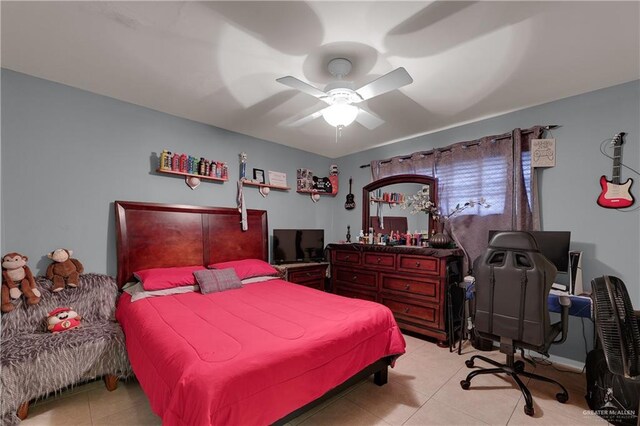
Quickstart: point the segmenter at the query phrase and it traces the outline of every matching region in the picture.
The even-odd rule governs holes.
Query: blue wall
[[[2,76],[2,252],[17,251],[29,256],[31,269],[43,274],[50,261],[44,255],[57,247],[71,248],[88,271],[115,275],[116,269],[113,200],[124,200],[235,207],[238,175],[238,155],[242,150],[248,153],[248,172],[255,168],[285,172],[292,190],[288,192],[272,191],[266,199],[259,195],[257,188],[245,188],[245,201],[249,208],[269,210],[269,228],[318,227],[330,232],[332,204],[326,196],[314,205],[309,197],[295,192],[295,170],[302,166],[328,176],[331,159],[166,114],[59,84],[3,69]],[[230,163],[230,180],[223,184],[204,181],[193,191],[185,185],[184,179],[156,174],[157,160],[153,155],[165,148]]]
[[[256,168],[287,172],[289,186],[295,187],[296,168],[306,167],[327,175],[330,163],[338,163],[340,170],[340,194],[335,198],[324,197],[316,204],[294,190],[287,192],[273,192],[264,200],[253,187],[245,190],[248,207],[268,210],[270,228],[314,227],[326,229],[328,242],[343,240],[349,224],[354,237],[361,227],[361,188],[371,181],[370,170],[358,167],[371,161],[431,148],[540,124],[560,124],[553,134],[557,141],[557,167],[541,171],[541,202],[543,230],[571,230],[573,249],[585,251],[584,270],[585,283],[602,274],[614,274],[626,281],[636,307],[640,307],[640,264],[640,215],[638,211],[623,213],[602,209],[594,203],[599,192],[598,177],[611,174],[612,162],[599,153],[600,142],[623,130],[628,133],[623,160],[636,170],[640,166],[640,82],[636,81],[503,115],[333,160],[291,148],[176,117],[77,89],[2,69],[2,149],[1,172],[2,196],[2,252],[17,251],[29,255],[31,268],[41,273],[48,264],[45,254],[58,247],[71,248],[89,271],[116,274],[113,200],[125,200],[235,207],[238,153],[245,150],[249,157],[248,169]],[[193,192],[181,179],[154,174],[157,160],[152,156],[165,148],[229,162],[231,180],[224,184],[204,182]],[[581,323],[573,321],[571,341],[555,350],[557,355],[577,360],[584,358]],[[343,209],[349,176],[354,176],[354,192],[359,207],[350,211]],[[636,198],[640,198],[638,181],[632,189]],[[623,179],[634,176],[627,170],[623,170]],[[587,320],[587,337],[593,330]]]

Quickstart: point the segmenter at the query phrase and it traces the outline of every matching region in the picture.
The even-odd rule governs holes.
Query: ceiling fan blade
[[[384,75],[356,90],[356,92],[361,96],[363,100],[366,100],[393,90],[400,88],[413,82],[413,80],[405,68],[400,67]]]
[[[356,118],[356,121],[371,131],[384,123],[384,121],[376,115],[360,107],[359,112]]]
[[[320,110],[306,116],[302,118],[295,120],[295,118],[292,122],[286,123],[282,123],[287,126],[292,127],[297,127],[303,125],[316,119],[320,117],[321,117],[323,112],[326,108],[324,108]]]
[[[296,78],[291,76],[281,77],[275,80],[280,83],[315,97],[318,98],[323,98],[327,96],[326,93]]]

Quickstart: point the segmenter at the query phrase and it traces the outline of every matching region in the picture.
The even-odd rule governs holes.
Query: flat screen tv
[[[277,264],[299,262],[319,262],[324,260],[324,230],[320,229],[273,229],[273,246],[272,244],[273,262]]]

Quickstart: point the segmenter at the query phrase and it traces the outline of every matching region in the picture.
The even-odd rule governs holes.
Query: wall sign
[[[531,139],[531,167],[554,167],[556,164],[556,152],[555,147],[556,139]]]

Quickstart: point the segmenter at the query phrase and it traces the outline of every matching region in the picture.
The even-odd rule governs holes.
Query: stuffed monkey
[[[15,308],[9,299],[18,299],[23,293],[27,300],[27,304],[32,305],[37,304],[40,300],[41,293],[37,288],[34,278],[30,269],[27,265],[28,257],[17,253],[8,253],[3,256],[2,261],[2,274],[1,305],[0,310],[3,312],[10,312]]]
[[[74,251],[65,249],[57,249],[46,256],[54,261],[48,268],[45,276],[53,282],[52,292],[59,292],[65,288],[65,284],[71,287],[77,287],[79,280],[79,274],[83,273],[84,269],[82,264],[76,259],[70,258]]]

